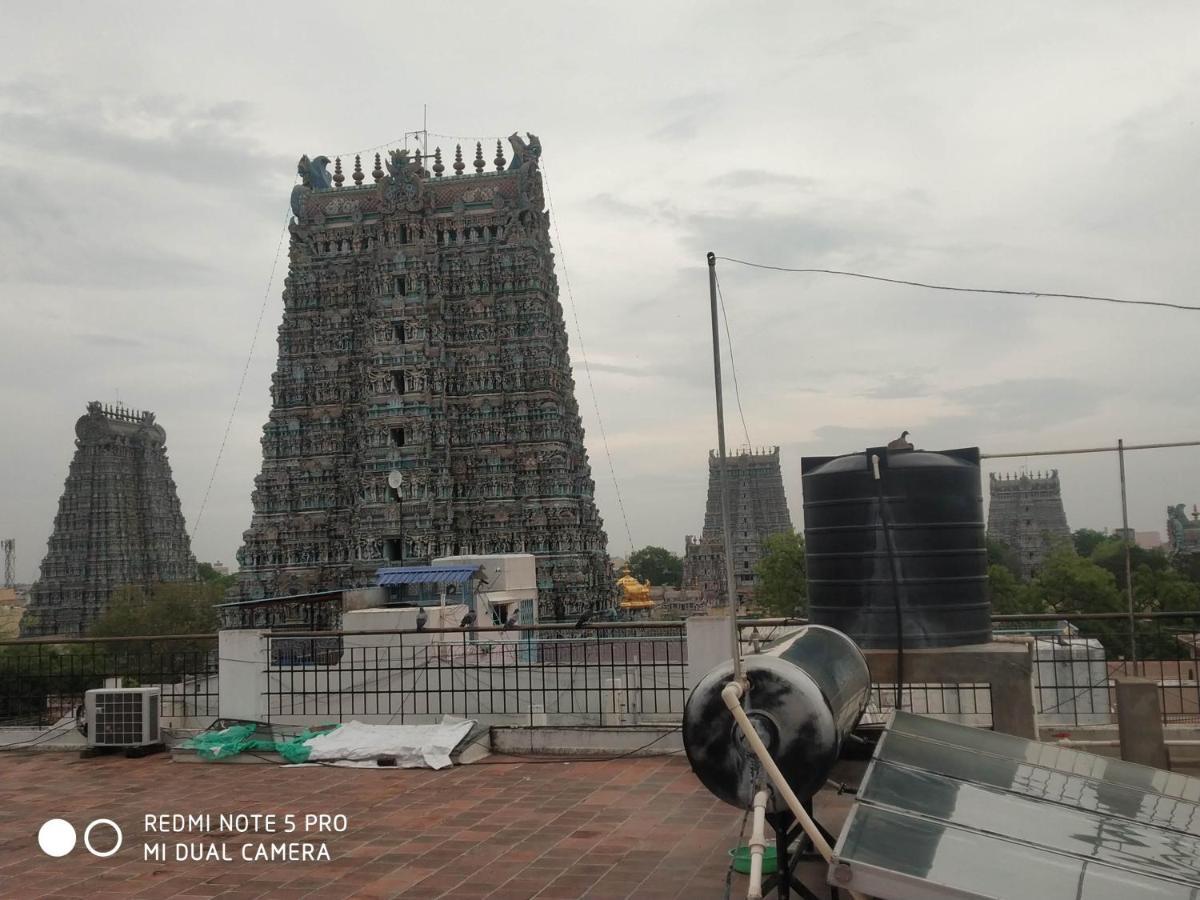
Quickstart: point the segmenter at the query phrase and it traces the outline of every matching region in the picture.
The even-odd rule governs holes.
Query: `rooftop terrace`
[[[0,897],[232,897],[488,898],[502,900],[635,897],[644,900],[723,898],[729,848],[735,844],[741,815],[704,790],[681,757],[665,757],[596,762],[511,762],[492,756],[484,763],[436,771],[172,763],[168,757],[80,759],[62,752],[11,752],[0,759]],[[218,829],[219,813],[344,814],[349,822],[345,833],[323,835],[231,835]],[[331,860],[286,863],[242,861],[242,843],[325,839]],[[143,842],[224,843],[233,862],[143,861]],[[88,822],[101,817],[113,819],[125,831],[124,847],[109,859],[94,858],[82,846],[82,832]],[[147,835],[143,827],[145,814],[213,814],[212,834]],[[37,844],[38,827],[53,816],[68,819],[81,835],[75,850],[59,860],[43,854]],[[820,796],[817,812],[837,803],[835,829],[845,811],[844,798]],[[98,850],[112,846],[112,832],[101,826],[92,838]],[[735,874],[732,896],[746,896],[745,876]]]

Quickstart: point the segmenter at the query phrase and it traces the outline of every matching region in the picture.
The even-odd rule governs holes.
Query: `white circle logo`
[[[92,821],[86,828],[84,834],[84,844],[88,851],[97,857],[104,858],[114,855],[120,848],[123,842],[123,834],[119,826],[110,819],[102,818]],[[115,831],[116,839],[113,847],[106,851],[98,851],[92,845],[90,839],[92,831],[97,825],[108,825]],[[74,842],[74,833],[72,829],[72,845]]]
[[[75,829],[70,822],[60,818],[55,818],[47,821],[40,827],[38,834],[38,843],[43,852],[52,857],[62,857],[71,852],[75,845],[77,838]]]

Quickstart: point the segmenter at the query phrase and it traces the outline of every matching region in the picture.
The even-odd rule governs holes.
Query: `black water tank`
[[[864,648],[894,648],[898,645],[893,574],[897,580],[903,643],[906,648],[955,646],[988,642],[991,638],[986,551],[978,448],[933,451],[872,448],[864,453],[802,460],[804,512],[810,621],[842,630]],[[894,573],[889,552],[889,533],[895,564]],[[879,457],[879,481],[872,459]]]

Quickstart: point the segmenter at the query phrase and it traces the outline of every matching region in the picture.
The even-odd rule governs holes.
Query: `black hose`
[[[896,676],[895,709],[902,710],[902,689],[904,681],[903,652],[904,648],[903,633],[903,622],[900,599],[902,577],[900,572],[889,521],[890,511],[884,490],[883,477],[883,467],[876,462],[879,458],[877,454],[870,464],[875,467],[879,513],[889,560],[889,568],[893,591],[896,637]]]

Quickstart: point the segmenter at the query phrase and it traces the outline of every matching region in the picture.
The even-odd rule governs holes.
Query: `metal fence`
[[[394,724],[435,721],[445,715],[487,717],[493,723],[620,725],[657,721],[679,721],[685,698],[686,637],[683,622],[606,625],[577,629],[549,626],[401,631],[282,633],[269,636],[266,684],[268,719],[278,723],[292,719],[342,721],[351,718]]]
[[[108,686],[161,688],[161,715],[166,718],[215,717],[218,713],[218,668],[217,635],[196,635],[118,638],[36,639],[0,642],[0,726],[47,726],[75,714],[87,690]]]
[[[1055,614],[998,616],[993,618],[994,633],[1029,636],[1033,641],[1033,679],[1036,710],[1041,724],[1083,725],[1115,722],[1115,681],[1122,676],[1141,676],[1159,684],[1163,723],[1200,725],[1200,682],[1198,678],[1197,649],[1200,644],[1200,611],[1160,613],[1137,613],[1131,618],[1128,613],[1092,614],[1062,616]],[[1133,660],[1131,650],[1136,645],[1137,659]]]

